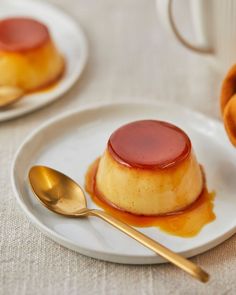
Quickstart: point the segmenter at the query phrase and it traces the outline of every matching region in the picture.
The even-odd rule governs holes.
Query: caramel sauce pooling
[[[213,201],[215,196],[214,192],[209,193],[205,184],[201,194],[195,202],[187,208],[181,211],[166,215],[156,216],[148,216],[136,215],[126,212],[114,207],[103,200],[98,194],[96,190],[96,183],[95,179],[99,161],[97,158],[90,166],[86,174],[85,183],[85,188],[91,197],[95,204],[103,209],[114,217],[130,225],[138,227],[157,227],[164,232],[177,236],[182,237],[193,237],[197,235],[205,225],[211,222],[216,219],[213,209]]]

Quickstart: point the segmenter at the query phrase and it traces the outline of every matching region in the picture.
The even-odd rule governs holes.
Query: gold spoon
[[[205,271],[195,264],[180,255],[173,252],[147,236],[138,231],[132,227],[116,219],[107,213],[103,211],[95,209],[88,209],[87,207],[84,193],[79,185],[67,176],[51,168],[44,166],[33,166],[29,172],[29,180],[33,191],[40,201],[50,210],[65,216],[74,217],[97,216],[120,230],[153,251],[171,262],[188,273],[202,282],[207,282],[209,279],[209,275]]]
[[[24,91],[20,88],[13,86],[0,86],[0,109],[3,109],[15,103],[24,96]]]

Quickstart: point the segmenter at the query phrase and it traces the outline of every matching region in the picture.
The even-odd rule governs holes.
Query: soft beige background
[[[118,1],[106,0],[52,0],[80,21],[88,38],[90,50],[90,57],[86,70],[77,85],[62,98],[44,109],[18,119],[0,124],[0,250],[0,294],[100,294],[130,294],[236,294],[236,240],[235,236],[216,248],[192,259],[211,273],[211,281],[206,285],[202,285],[171,265],[139,266],[118,265],[88,258],[64,248],[48,239],[30,224],[16,203],[10,184],[10,166],[15,151],[26,135],[50,117],[67,110],[97,101],[116,101],[128,99],[134,101],[139,97],[147,101],[165,100],[177,102],[214,117],[219,117],[218,106],[218,96],[222,74],[215,73],[202,58],[188,52],[163,31],[157,18],[154,0],[122,0]],[[187,0],[179,0],[177,11],[180,26],[192,40],[186,4]]]

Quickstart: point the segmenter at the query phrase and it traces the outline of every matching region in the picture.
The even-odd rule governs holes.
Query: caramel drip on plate
[[[88,170],[86,174],[85,186],[86,190],[89,194],[96,205],[102,208],[107,212],[118,219],[130,225],[140,227],[157,227],[161,230],[172,235],[183,237],[193,237],[197,235],[205,225],[213,221],[216,217],[213,211],[213,201],[215,196],[214,192],[209,193],[206,186],[204,188],[200,196],[192,205],[185,209],[180,212],[175,213],[167,215],[157,216],[147,216],[135,215],[118,209],[114,207],[106,202],[96,193],[95,184],[95,180],[99,159],[96,159],[91,165]]]

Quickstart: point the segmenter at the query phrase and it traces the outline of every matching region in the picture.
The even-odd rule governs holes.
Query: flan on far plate
[[[51,37],[47,26],[34,19],[22,17],[13,17],[0,20],[0,86],[13,86],[21,88],[26,92],[34,91],[50,85],[52,83],[56,81],[63,73],[65,66],[64,59],[57,49]]]
[[[95,179],[95,189],[98,196],[111,205],[119,209],[133,214],[142,215],[160,215],[172,213],[183,209],[187,207],[195,201],[200,195],[203,189],[204,180],[201,168],[197,161],[189,138],[183,130],[169,123],[155,120],[141,120],[124,125],[115,131],[110,137],[106,149],[99,162]]]

